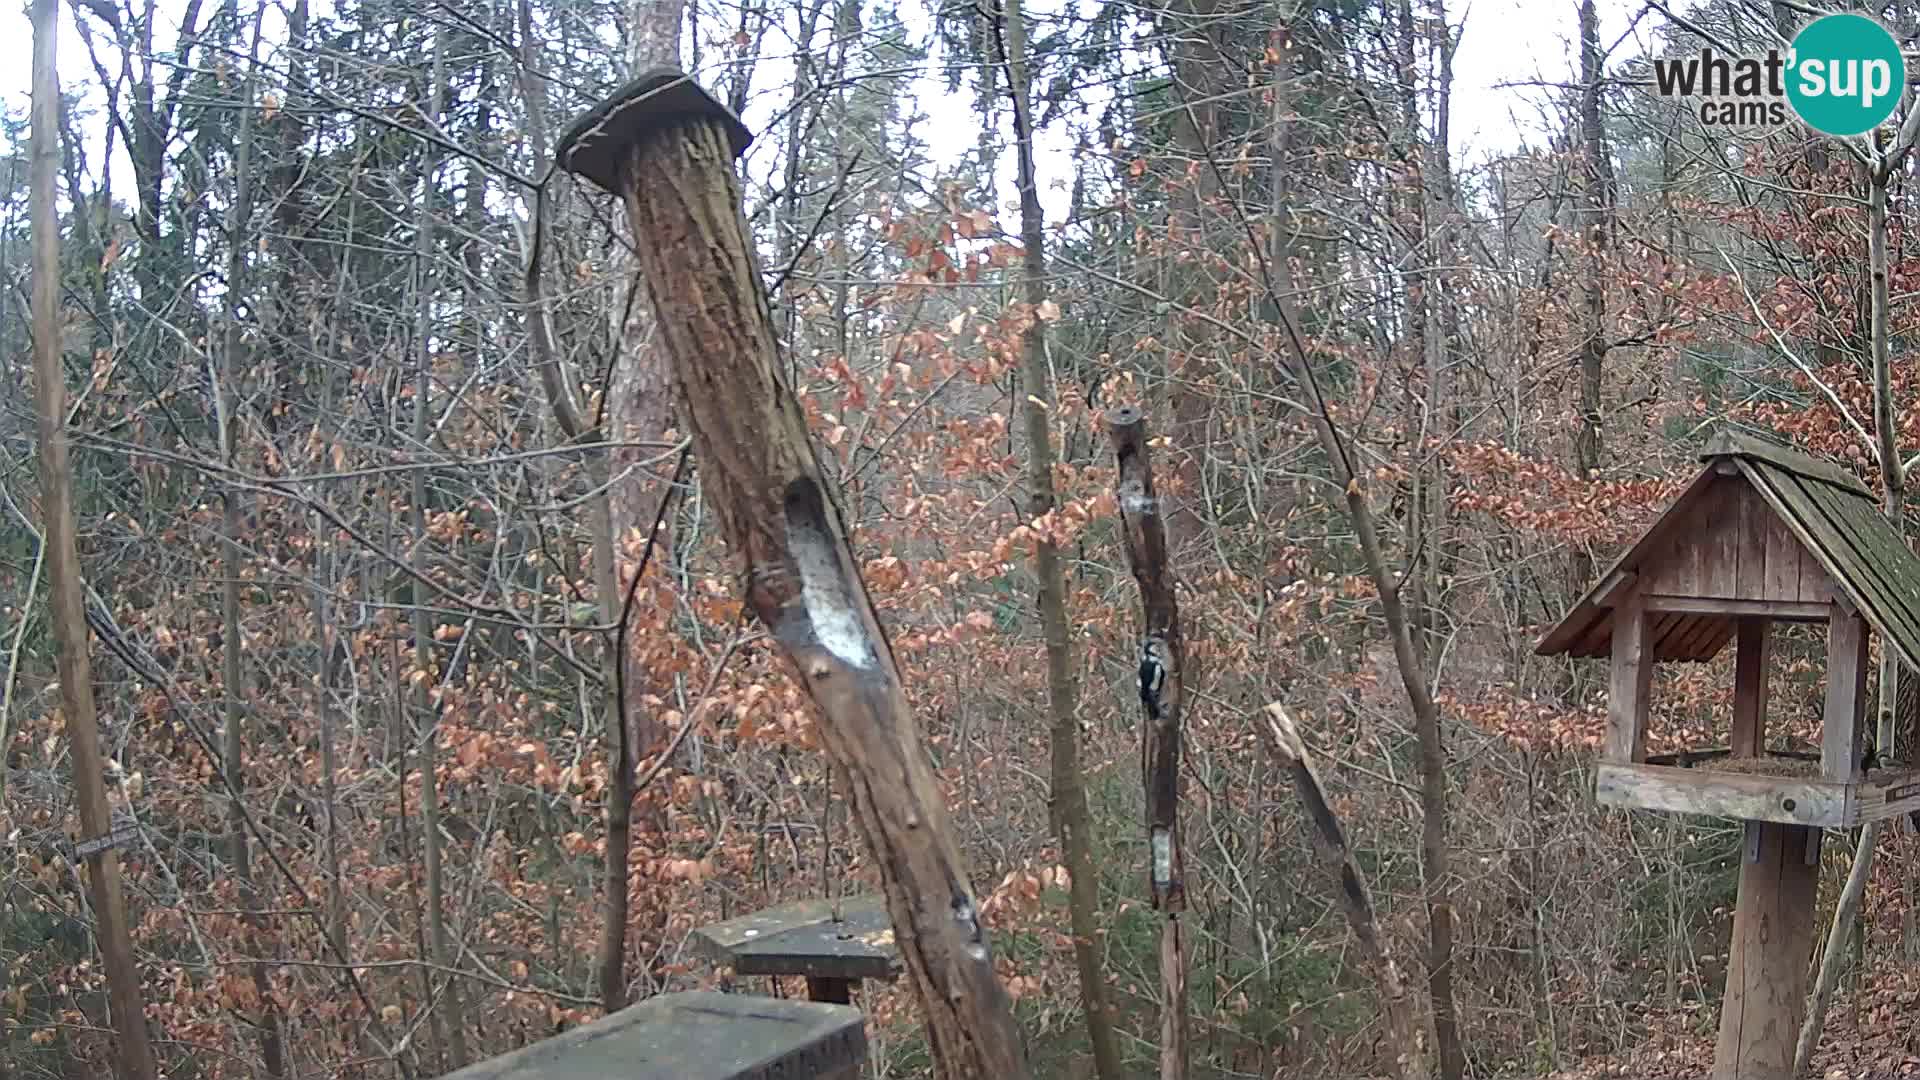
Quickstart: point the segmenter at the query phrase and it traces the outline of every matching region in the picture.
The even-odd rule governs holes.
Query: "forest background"
[[[61,7],[60,309],[80,543],[110,802],[140,833],[118,852],[154,1051],[174,1077],[385,1075],[395,1057],[432,1076],[660,991],[725,982],[689,941],[692,927],[789,898],[850,895],[875,881],[799,689],[749,618],[673,412],[619,205],[549,166],[554,132],[642,66],[677,63],[749,120],[746,205],[786,359],[894,646],[1041,1075],[1146,1075],[1157,1053],[1157,918],[1145,903],[1135,611],[1100,414],[1133,403],[1151,417],[1185,624],[1185,841],[1194,1076],[1375,1075],[1389,1068],[1381,1010],[1286,777],[1261,740],[1261,706],[1284,703],[1317,757],[1388,941],[1434,1016],[1444,1071],[1479,1076],[1697,1069],[1711,1042],[1740,847],[1737,824],[1600,810],[1590,796],[1606,686],[1598,665],[1536,659],[1531,644],[1678,491],[1713,428],[1763,431],[1839,461],[1904,502],[1900,458],[1920,448],[1919,263],[1905,246],[1910,155],[1879,176],[1806,129],[1716,131],[1648,90],[1648,58],[1714,40],[1757,50],[1807,17],[1804,4],[1723,0],[1688,6],[1423,0],[1215,0],[1038,6],[1024,12],[1028,72],[1008,62],[1007,8],[900,0],[482,0],[460,4],[355,0],[75,0]],[[103,974],[71,842],[75,801],[49,621],[33,418],[25,98],[13,92],[0,141],[0,590],[4,791],[0,795],[0,1076],[98,1076],[113,1053]],[[1919,1063],[1920,840],[1886,829],[1818,1065],[1846,1075]],[[1727,727],[1732,657],[1660,673],[1653,749],[1706,741]],[[1772,730],[1803,744],[1818,731],[1821,640],[1782,631]],[[904,990],[867,998],[878,1075],[924,1075],[929,1055]],[[1285,364],[1281,308],[1295,310],[1333,427],[1359,466],[1344,484]],[[1091,850],[1064,851],[1053,819],[1083,793]],[[1111,1005],[1113,1032],[1089,1036],[1080,1005],[1091,977]],[[24,87],[27,27],[9,15],[4,79]],[[1828,843],[1823,922],[1854,853]],[[1037,513],[1030,465],[1044,446],[1054,507]],[[1037,209],[1020,203],[1021,150],[1035,157]],[[1889,3],[1886,20],[1911,37],[1920,5]],[[1868,250],[1879,238],[1889,287],[1876,298]],[[1035,212],[1047,259],[1031,279]]]

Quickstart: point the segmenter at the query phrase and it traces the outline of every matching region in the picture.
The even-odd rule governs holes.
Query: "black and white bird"
[[[1166,678],[1167,660],[1164,641],[1159,636],[1150,636],[1142,642],[1138,676],[1140,697],[1150,719],[1158,721],[1160,717],[1160,694]]]

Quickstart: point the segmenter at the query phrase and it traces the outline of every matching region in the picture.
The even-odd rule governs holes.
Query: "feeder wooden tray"
[[[854,1080],[863,1075],[868,1050],[862,1014],[851,1007],[744,995],[694,992],[662,995],[506,1055],[472,1065],[442,1080],[779,1080],[801,1076],[822,1080]]]

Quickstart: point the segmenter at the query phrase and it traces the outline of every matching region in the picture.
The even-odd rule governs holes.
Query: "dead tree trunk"
[[[1142,597],[1143,623],[1139,679],[1146,724],[1142,729],[1142,764],[1150,858],[1149,891],[1154,908],[1163,913],[1160,959],[1162,987],[1161,1078],[1171,1080],[1187,1074],[1185,946],[1180,918],[1185,909],[1184,864],[1178,821],[1183,692],[1187,671],[1174,578],[1168,568],[1166,530],[1155,488],[1144,415],[1134,408],[1121,407],[1106,416],[1117,459],[1117,495],[1129,563]]]
[[[1380,933],[1369,890],[1345,839],[1343,827],[1330,806],[1309,753],[1291,717],[1280,704],[1267,704],[1265,731],[1271,749],[1290,774],[1315,831],[1315,847],[1330,865],[1337,869],[1339,898],[1358,944],[1362,962],[1371,976],[1387,1017],[1389,1037],[1394,1041],[1395,1074],[1407,1080],[1430,1076],[1430,1068],[1419,1022],[1386,940]]]
[[[877,864],[906,972],[925,1012],[931,1056],[941,1077],[1028,1077],[1024,1044],[993,966],[987,935],[889,645],[857,569],[843,519],[832,503],[798,403],[780,376],[772,317],[741,209],[741,192],[732,162],[751,137],[735,117],[679,72],[660,70],[643,75],[575,122],[556,148],[559,164],[622,196],[639,243],[637,257],[703,478],[728,545],[743,559],[742,590],[747,604],[771,634],[819,709],[821,740],[848,780],[856,817]]]
[[[43,516],[43,540],[48,568],[50,612],[58,646],[56,661],[80,824],[89,895],[117,1039],[116,1071],[121,1080],[154,1080],[155,1063],[146,1028],[139,973],[134,960],[118,862],[110,837],[111,827],[93,693],[73,506],[59,305],[60,239],[55,203],[56,170],[59,162],[59,91],[56,72],[57,0],[35,0],[32,10],[33,41],[30,153],[30,208],[34,266],[31,295],[33,354]]]

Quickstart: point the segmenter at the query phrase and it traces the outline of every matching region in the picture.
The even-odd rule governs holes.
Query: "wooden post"
[[[1862,751],[1860,736],[1864,712],[1866,679],[1868,664],[1868,635],[1865,620],[1848,606],[1835,603],[1828,627],[1827,679],[1821,745],[1822,776],[1828,780],[1853,781],[1859,773]]]
[[[1805,1004],[1807,968],[1812,949],[1818,866],[1806,858],[1814,830],[1801,826],[1749,821],[1746,826],[1750,837],[1757,837],[1757,851],[1743,858],[1712,1080],[1791,1080],[1795,1046]]]
[[[928,1041],[937,1076],[1027,1078],[1024,1042],[994,968],[985,928],[888,641],[859,574],[843,521],[815,456],[800,405],[781,377],[775,330],[746,222],[733,161],[751,138],[739,120],[679,71],[657,70],[642,75],[577,120],[558,142],[558,164],[623,197],[636,242],[636,255],[704,484],[729,547],[744,562],[741,591],[817,706],[822,742],[848,779],[855,815],[878,867],[903,964],[926,1016]]]
[[[1168,568],[1165,527],[1155,489],[1144,415],[1132,407],[1120,407],[1107,414],[1108,429],[1117,457],[1117,496],[1129,562],[1140,591],[1143,609],[1142,680],[1149,680],[1148,665],[1158,665],[1163,671],[1157,687],[1141,686],[1145,722],[1140,737],[1149,847],[1149,893],[1154,907],[1163,914],[1160,961],[1162,985],[1161,1080],[1173,1080],[1186,1074],[1186,959],[1180,914],[1185,910],[1184,864],[1178,823],[1185,654],[1174,579]]]
[[[1639,763],[1645,760],[1651,676],[1654,663],[1653,643],[1648,640],[1648,616],[1639,598],[1634,596],[1617,607],[1613,619],[1609,703],[1609,724],[1604,760],[1622,763]]]
[[[1733,758],[1755,757],[1763,753],[1765,742],[1767,692],[1771,653],[1771,621],[1764,616],[1742,616],[1737,620],[1735,691],[1730,747]]]

